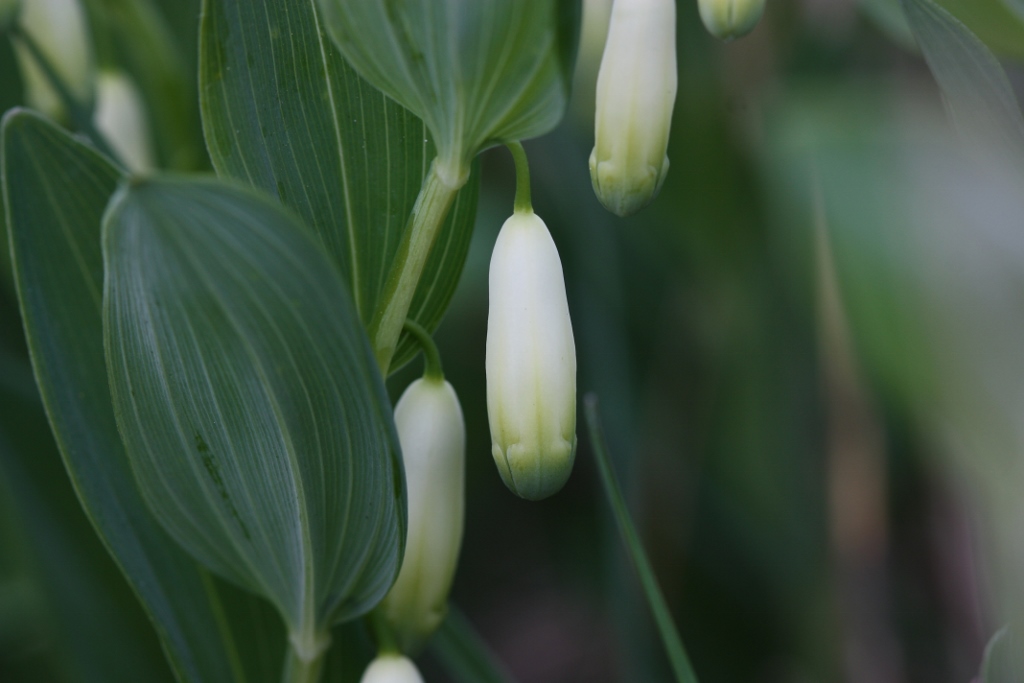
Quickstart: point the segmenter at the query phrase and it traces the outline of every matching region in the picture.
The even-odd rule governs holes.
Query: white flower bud
[[[411,383],[395,406],[394,417],[403,457],[408,495],[408,529],[404,557],[398,578],[381,604],[380,608],[403,652],[417,652],[443,620],[447,610],[447,600],[456,567],[463,529],[464,507],[465,424],[458,399],[449,382],[428,376]]]
[[[379,656],[368,666],[361,679],[361,683],[424,683],[423,679],[413,662],[407,658],[396,654],[384,654]]]
[[[731,40],[745,35],[754,29],[763,14],[765,0],[698,0],[701,18],[707,29],[714,36],[723,40]]]
[[[590,173],[595,193],[605,207],[620,216],[632,214],[647,205],[658,193],[668,171],[669,163],[666,153],[677,86],[677,74],[675,40],[675,0],[615,0],[597,83],[595,146],[590,157]]]
[[[89,28],[83,7],[78,0],[23,0],[19,20],[21,28],[36,44],[74,98],[85,107],[92,104],[95,70]],[[21,41],[14,41],[25,82],[27,104],[49,116],[59,118],[65,114],[63,103],[43,69]]]
[[[576,363],[574,343],[560,259],[545,223],[531,211],[517,211],[502,226],[491,258],[489,278],[489,310],[486,349],[487,400],[493,456],[505,484],[518,496],[537,501],[559,491],[570,475],[575,454],[576,392]]]
[[[94,125],[131,171],[147,171],[154,167],[154,155],[145,104],[137,88],[129,76],[119,71],[107,70],[101,72],[97,80],[96,106],[93,114]]]

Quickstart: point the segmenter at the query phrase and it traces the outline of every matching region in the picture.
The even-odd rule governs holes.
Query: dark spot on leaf
[[[227,491],[217,461],[209,451],[209,446],[197,431],[194,436],[197,450],[203,464],[215,486],[223,502],[228,508],[246,539],[251,541],[251,536],[245,524],[242,520]]]

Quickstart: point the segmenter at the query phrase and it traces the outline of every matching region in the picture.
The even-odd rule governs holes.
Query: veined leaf
[[[375,0],[318,0],[327,30],[345,56],[365,79],[423,119],[437,143],[441,177],[452,187],[467,175],[470,160],[488,146],[534,137],[549,131],[560,121],[566,105],[577,40],[580,3],[576,0],[491,0],[472,2],[457,0],[414,0],[386,3]]]
[[[341,279],[306,228],[281,206],[250,190],[215,179],[156,178],[129,182],[114,196],[104,222],[104,330],[112,397],[126,451],[144,498],[171,535],[215,573],[266,597],[281,611],[300,655],[310,653],[330,624],[362,614],[380,601],[397,573],[404,541],[405,499],[400,453],[388,399],[368,342]]]
[[[215,601],[217,582],[173,542],[153,518],[140,497],[116,427],[104,358],[101,309],[103,279],[100,228],[103,212],[120,179],[119,171],[100,155],[33,112],[13,111],[5,117],[2,130],[3,189],[10,224],[12,252],[20,305],[37,383],[68,474],[87,515],[149,614],[176,675],[181,681],[211,683],[246,681],[265,683],[278,680],[279,666],[267,673],[238,668],[238,651],[247,645],[231,635],[231,624],[249,620],[244,610],[239,617]]]
[[[1024,118],[1009,82],[999,62],[987,47],[961,22],[931,0],[901,0],[908,20],[931,70],[943,91],[952,117],[958,129],[969,141],[991,144],[1024,162]]]
[[[201,25],[200,74],[203,123],[212,159],[219,174],[241,180],[270,193],[299,214],[314,229],[347,282],[361,320],[367,325],[371,320],[435,149],[422,122],[357,76],[325,34],[311,0],[206,0]],[[430,330],[436,329],[453,294],[465,260],[475,218],[478,183],[474,176],[459,194],[424,269],[408,316]],[[390,368],[395,370],[416,355],[416,344],[405,334]]]

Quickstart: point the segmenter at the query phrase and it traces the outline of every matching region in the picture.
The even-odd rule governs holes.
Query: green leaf
[[[314,229],[347,282],[361,320],[370,323],[434,151],[422,122],[358,77],[345,62],[318,23],[312,0],[206,0],[200,32],[200,74],[203,121],[213,163],[220,175],[243,180],[270,193],[299,214]],[[475,175],[461,191],[430,255],[408,316],[431,331],[437,327],[452,296],[466,257],[476,212],[478,185]],[[391,368],[396,369],[416,355],[416,344],[405,334]]]
[[[104,221],[104,331],[113,404],[126,450],[143,497],[172,536],[215,573],[268,598],[282,614],[300,653],[316,649],[317,640],[331,624],[365,613],[381,599],[397,573],[404,541],[405,499],[400,454],[389,401],[366,337],[339,276],[306,228],[281,206],[250,190],[216,179],[165,178],[131,181],[114,196]]]
[[[678,683],[697,683],[697,678],[654,573],[628,510],[609,458],[601,425],[597,398],[593,393],[584,397],[584,410],[588,426],[592,449],[596,459],[604,490],[618,527],[625,547],[639,577]]]
[[[158,526],[139,496],[115,423],[104,358],[101,311],[103,277],[99,230],[103,212],[120,179],[119,172],[97,153],[34,113],[14,110],[4,118],[2,130],[2,173],[19,301],[36,378],[53,432],[75,491],[93,525],[146,609],[156,628],[166,654],[180,681],[276,681],[277,671],[263,677],[234,675],[230,625],[234,618],[210,601],[211,578]]]
[[[456,683],[510,683],[513,679],[475,631],[466,617],[453,605],[449,605],[448,613],[443,623],[431,639],[429,645],[430,652],[439,660]]]
[[[998,61],[988,48],[962,23],[931,0],[902,0],[908,20],[928,64],[943,92],[954,123],[968,141],[994,145],[1024,161],[1024,118],[1009,82]]]
[[[466,3],[461,0],[410,0],[385,4],[376,0],[318,0],[328,32],[360,75],[424,120],[437,145],[442,178],[451,186],[467,175],[470,161],[488,146],[534,137],[550,131],[561,120],[567,101],[579,24],[579,0],[491,0]]]

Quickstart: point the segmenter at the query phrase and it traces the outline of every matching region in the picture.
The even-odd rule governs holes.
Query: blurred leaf
[[[27,381],[27,392],[14,382],[16,367],[5,367],[0,396],[0,487],[15,511],[30,558],[27,570],[38,585],[44,609],[37,617],[44,623],[50,658],[70,681],[106,683],[149,681],[157,682],[173,680],[156,638],[132,592],[90,526],[65,475],[26,361],[21,373]],[[24,630],[26,620],[24,615],[17,627]]]
[[[1010,627],[1004,627],[994,634],[985,649],[981,670],[981,676],[980,683],[1021,683],[1024,679],[1024,659],[1021,655],[1020,645]]]
[[[997,54],[1019,60],[1024,59],[1024,22],[1021,14],[1016,14],[1007,7],[1014,5],[1023,5],[1024,0],[934,0],[937,5],[943,8],[961,21]],[[895,42],[908,49],[913,49],[913,41],[901,0],[860,0],[861,8],[879,24]]]
[[[369,324],[434,152],[423,123],[356,75],[321,29],[311,0],[206,0],[200,34],[200,75],[203,122],[214,165],[221,175],[241,179],[270,193],[299,214],[314,229],[347,282],[361,320]],[[476,173],[458,196],[426,265],[408,316],[432,332],[439,325],[462,271],[475,219],[478,183]],[[418,349],[406,333],[391,366],[392,372],[413,357]]]
[[[982,40],[999,54],[1019,60],[1024,58],[1024,26],[1019,15],[1008,9],[1007,4],[1018,0],[936,0],[938,4],[965,24]]]
[[[152,517],[137,491],[115,422],[104,359],[101,311],[103,271],[100,243],[100,220],[121,176],[109,161],[36,114],[15,110],[5,117],[2,130],[4,195],[11,222],[11,245],[20,304],[37,382],[67,470],[82,506],[152,619],[170,662],[180,680],[211,683],[246,680],[269,682],[277,680],[278,668],[247,677],[235,668],[247,643],[236,640],[231,646],[231,625],[236,618],[209,600],[217,591],[209,576],[169,538]]]
[[[911,27],[929,65],[944,94],[953,119],[959,130],[971,144],[982,142],[995,143],[1024,162],[1024,120],[1011,86],[998,61],[987,47],[962,23],[931,0],[902,0]]]
[[[509,683],[513,680],[480,637],[466,618],[455,606],[449,605],[448,614],[438,630],[429,642],[429,650],[441,663],[456,683]]]
[[[362,614],[380,601],[397,573],[404,541],[405,501],[400,454],[389,402],[366,336],[337,273],[305,227],[279,205],[250,190],[218,180],[163,177],[129,182],[114,197],[104,220],[104,332],[113,405],[128,456],[143,497],[170,534],[212,571],[269,599],[280,611],[295,638],[309,637],[337,622]]]

